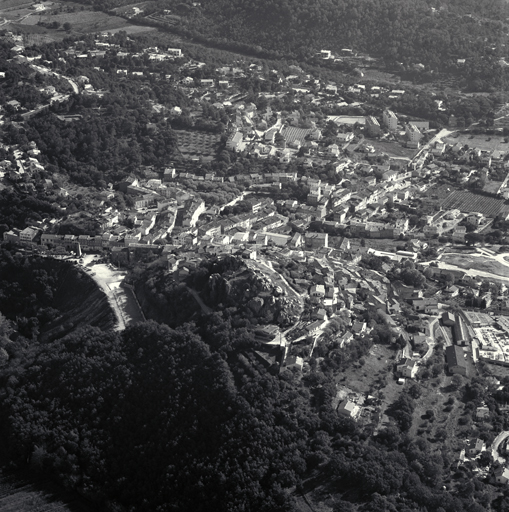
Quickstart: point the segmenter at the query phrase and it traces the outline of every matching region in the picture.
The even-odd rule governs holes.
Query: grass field
[[[206,132],[180,130],[176,130],[178,141],[178,147],[183,156],[189,158],[196,157],[213,157],[217,149],[220,140],[220,136]]]
[[[21,0],[0,0],[0,11],[2,11],[8,9],[17,9],[25,7],[28,7],[34,3],[33,1]]]
[[[442,141],[453,145],[459,143],[462,145],[467,145],[471,148],[476,148],[485,151],[492,151],[496,150],[505,151],[509,151],[509,143],[504,143],[504,137],[492,135],[472,135],[459,133],[458,136],[446,137]]]
[[[494,218],[505,208],[504,200],[485,196],[462,190],[456,190],[449,194],[441,203],[442,208],[447,209],[458,209],[463,212],[477,212],[481,213],[487,217]]]
[[[87,7],[71,2],[63,2],[55,3],[53,8],[42,11],[35,11],[30,8],[31,3],[25,3],[20,0],[0,0],[0,17],[5,18],[9,23],[3,26],[8,29],[22,32],[28,34],[35,34],[46,37],[40,42],[45,42],[54,40],[59,41],[70,34],[61,29],[49,29],[38,25],[39,21],[48,25],[56,21],[61,26],[68,22],[72,28],[70,33],[79,34],[108,32],[116,32],[122,30],[129,34],[138,33],[157,30],[153,27],[147,27],[131,24],[123,18],[118,16],[112,16],[100,11],[94,11]],[[60,12],[60,6],[62,6],[62,12]]]

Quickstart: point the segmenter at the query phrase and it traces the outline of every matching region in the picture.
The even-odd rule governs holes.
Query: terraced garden
[[[187,158],[197,157],[201,157],[205,159],[212,159],[217,150],[220,139],[219,135],[206,132],[196,131],[176,130],[178,141],[178,147],[182,155]]]
[[[463,212],[478,212],[489,218],[494,218],[503,210],[508,208],[504,205],[504,200],[477,194],[468,191],[460,190],[456,190],[447,196],[441,203],[442,208],[447,209],[458,209]]]

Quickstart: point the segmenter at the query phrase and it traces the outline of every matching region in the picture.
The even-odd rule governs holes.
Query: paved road
[[[418,160],[421,155],[426,151],[436,142],[444,137],[448,136],[449,134],[454,133],[455,130],[451,131],[452,130],[443,129],[438,133],[416,153],[412,159],[412,163],[417,160]]]
[[[460,271],[472,277],[478,277],[496,280],[502,280],[509,281],[509,269],[508,271],[508,275],[504,276],[487,272],[482,271],[475,269],[468,269],[464,268],[454,265],[438,261],[438,268],[454,270]]]
[[[505,457],[501,457],[498,452],[499,445],[506,439],[509,437],[509,431],[502,431],[495,439],[492,444],[492,455],[494,460],[497,461],[497,460],[502,463],[505,463]]]
[[[484,277],[492,279],[503,280],[509,281],[509,261],[506,260],[505,257],[509,258],[509,253],[494,253],[491,249],[481,248],[476,248],[477,253],[471,253],[467,254],[461,253],[443,253],[439,255],[435,261],[439,268],[458,270],[463,272],[473,277]],[[472,268],[465,268],[441,261],[442,257],[448,254],[475,258],[478,257],[482,257],[493,260],[506,267],[507,267],[507,276],[486,272]],[[432,262],[424,262],[425,266]]]

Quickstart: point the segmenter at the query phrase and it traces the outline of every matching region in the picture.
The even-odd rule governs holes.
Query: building
[[[467,447],[467,452],[469,456],[475,456],[477,455],[486,449],[486,445],[484,441],[481,439],[477,438],[473,438],[473,439],[468,440],[467,444],[468,448]]]
[[[423,136],[419,129],[413,124],[411,123],[407,125],[406,130],[406,134],[410,142],[419,142],[422,138]]]
[[[265,232],[267,233],[264,233],[265,238],[265,242],[264,245],[271,245],[271,244],[282,247],[285,247],[291,239],[291,236],[277,233]]]
[[[167,50],[167,54],[171,55],[173,57],[183,57],[181,49],[169,48]]]
[[[226,147],[232,151],[238,151],[240,147],[243,140],[243,135],[241,132],[237,132],[232,134],[228,137],[226,144]]]
[[[442,315],[442,321],[443,325],[451,327],[454,326],[456,320],[454,314],[450,312],[444,312]]]
[[[34,241],[35,238],[39,232],[36,228],[28,227],[24,229],[19,233],[19,238],[20,242],[26,242],[30,243]]]
[[[484,405],[482,406],[477,407],[476,412],[476,418],[479,420],[487,418],[489,418],[490,412],[488,407]]]
[[[455,343],[460,346],[465,346],[468,341],[467,330],[465,324],[462,319],[458,316],[455,321],[453,328],[453,332],[454,338]]]
[[[383,113],[383,122],[386,127],[391,131],[395,131],[397,129],[398,119],[396,115],[390,110],[385,110]]]
[[[339,406],[337,411],[339,415],[346,418],[350,418],[356,420],[360,413],[360,408],[355,403],[345,399]]]
[[[367,116],[366,119],[365,125],[367,134],[370,136],[375,137],[380,135],[381,133],[381,127],[379,121],[373,116]]]
[[[403,358],[397,365],[397,370],[400,375],[404,378],[415,378],[418,370],[417,362],[413,360],[408,358]]]
[[[446,347],[446,360],[449,372],[455,374],[466,376],[467,374],[467,368],[464,353],[462,348],[456,345]]]
[[[182,224],[183,227],[194,227],[199,217],[206,209],[205,202],[197,197],[185,202],[185,212]]]
[[[509,469],[508,469],[504,467],[498,467],[494,472],[494,478],[496,483],[506,485],[509,481]]]
[[[344,143],[352,141],[354,138],[354,133],[352,132],[348,132],[344,133],[338,133],[337,136],[337,140],[342,143]]]
[[[309,293],[311,297],[319,298],[323,298],[325,295],[325,286],[322,284],[316,284],[311,287]]]
[[[305,245],[307,249],[311,249],[326,248],[328,247],[328,233],[319,233],[309,232],[305,234]]]

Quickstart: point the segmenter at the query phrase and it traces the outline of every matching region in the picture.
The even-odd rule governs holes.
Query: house
[[[323,321],[327,320],[327,314],[325,310],[326,309],[321,308],[319,309],[313,313],[313,317],[314,319]]]
[[[453,284],[445,289],[443,293],[447,295],[450,298],[457,297],[459,294],[459,288]]]
[[[339,339],[339,347],[342,348],[346,345],[350,343],[354,338],[352,333],[348,331]]]
[[[453,313],[449,312],[444,312],[442,315],[442,321],[443,325],[452,327],[455,323],[455,318]]]
[[[325,295],[325,286],[322,284],[316,284],[318,285],[313,285],[310,289],[310,296],[312,297],[319,298],[323,298]]]
[[[359,335],[365,333],[367,330],[367,326],[366,322],[355,322],[352,327],[352,330],[354,334]]]
[[[397,372],[404,378],[415,378],[418,370],[417,362],[411,359],[407,358],[403,358],[397,365]]]
[[[490,412],[487,406],[484,405],[482,406],[477,407],[476,411],[476,415],[477,419],[484,419],[489,417]]]
[[[303,366],[304,362],[303,358],[298,356],[288,356],[285,361],[283,366],[282,369],[290,369],[295,368],[300,371],[302,371]]]
[[[504,467],[498,467],[494,472],[494,479],[496,483],[506,485],[509,481],[509,469],[508,469]]]
[[[412,299],[412,304],[417,312],[423,312],[427,314],[430,314],[438,310],[438,300],[431,298],[420,298],[416,299]]]
[[[337,134],[337,138],[339,142],[344,143],[352,141],[354,138],[354,133],[352,132],[348,132],[344,133],[339,133]]]
[[[306,326],[306,329],[310,335],[318,331],[322,325],[324,323],[320,320],[317,320]]]
[[[307,249],[317,249],[323,247],[328,248],[328,233],[321,233],[309,232],[305,234],[305,244]]]
[[[356,420],[360,413],[360,408],[353,402],[347,399],[345,399],[339,406],[337,411],[339,415],[346,418],[350,418]]]
[[[465,376],[467,375],[467,369],[466,362],[463,349],[456,345],[455,345],[446,347],[446,360],[449,372],[453,374],[457,374]]]
[[[482,439],[476,438],[474,438],[467,441],[467,452],[469,456],[475,456],[477,455],[486,449],[486,445],[485,443]]]

